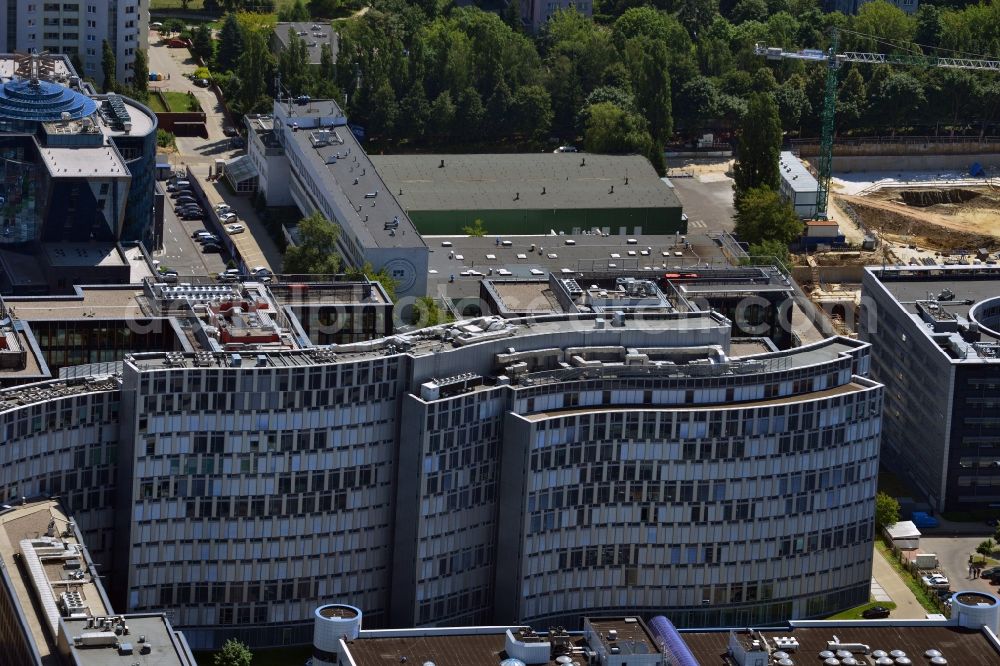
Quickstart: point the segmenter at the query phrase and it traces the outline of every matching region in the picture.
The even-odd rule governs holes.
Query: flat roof
[[[126,262],[113,243],[44,243],[43,250],[50,265],[60,267],[80,267],[84,268],[118,266],[124,266]]]
[[[113,146],[108,144],[97,147],[47,146],[39,146],[42,158],[50,174],[57,178],[79,178],[96,177],[127,178],[129,174],[121,156]]]
[[[370,158],[394,194],[402,190],[399,201],[407,211],[475,210],[680,208],[681,204],[672,187],[663,182],[645,157],[572,153],[528,153],[524,154],[484,154],[378,155]]]
[[[13,331],[17,341],[25,352],[26,362],[24,368],[14,369],[0,368],[0,383],[7,379],[7,383],[11,383],[14,377],[23,381],[34,378],[38,380],[47,379],[50,375],[47,371],[43,374],[41,364],[35,354],[35,350],[27,333],[23,328],[18,328]],[[0,330],[0,336],[9,330],[5,328]]]
[[[454,236],[424,236],[430,250],[429,269],[438,271],[436,278],[447,280],[450,274],[460,275],[463,270],[476,270],[488,275],[491,267],[496,277],[500,269],[510,271],[512,277],[527,278],[533,275],[532,270],[560,273],[564,269],[581,272],[598,271],[626,272],[638,270],[654,275],[672,270],[699,270],[708,266],[727,267],[728,263],[718,242],[704,234],[686,235],[690,248],[680,241],[681,235],[602,235],[580,234],[521,236],[489,234],[484,237]],[[443,247],[441,243],[450,243],[451,247]],[[635,244],[627,243],[634,238]]]
[[[839,622],[822,627],[800,627],[761,630],[761,634],[773,644],[774,637],[791,636],[799,642],[799,648],[789,654],[796,664],[823,663],[817,655],[828,648],[827,644],[835,634],[842,643],[860,643],[887,652],[901,649],[915,664],[930,663],[923,655],[929,649],[938,649],[949,663],[964,666],[993,666],[1000,662],[1000,654],[994,644],[986,638],[982,632],[948,626],[931,626],[921,623],[910,626],[894,626],[873,622],[852,626]],[[726,655],[729,638],[729,631],[683,632],[680,634],[701,666],[734,666]]]
[[[78,550],[82,545],[69,525],[70,521],[55,499],[14,506],[0,515],[0,556],[10,577],[27,626],[44,664],[59,664],[55,653],[58,631],[59,611],[55,604],[63,591],[79,591],[81,600],[89,612],[95,615],[107,615],[109,611]],[[60,564],[23,554],[22,541],[40,539],[49,531],[50,524],[54,526],[56,539],[70,544],[73,553],[81,563],[84,579],[70,580],[67,575],[73,570],[66,569]],[[36,593],[32,575],[38,576],[38,583],[44,586],[41,593]],[[17,552],[26,564],[21,567],[13,557]]]
[[[12,296],[5,298],[8,308],[17,319],[32,321],[88,318],[101,319],[122,319],[147,318],[152,316],[143,309],[139,301],[143,294],[141,289],[128,285],[107,287],[101,286],[76,286],[77,295],[69,296],[20,297]]]
[[[290,41],[288,34],[289,30],[293,31],[299,38],[305,42],[307,52],[308,64],[317,65],[321,63],[321,46],[325,43],[330,45],[334,62],[336,62],[338,50],[339,36],[328,21],[324,22],[278,22],[274,29],[275,39],[279,42],[282,49],[287,48]]]
[[[477,627],[477,633],[459,634],[439,634],[417,630],[391,633],[400,635],[381,637],[363,637],[346,643],[356,666],[398,666],[403,662],[416,665],[432,662],[437,666],[498,666],[505,657],[505,628],[496,628],[496,632],[484,633]],[[585,644],[583,637],[577,634],[570,637],[573,646],[581,646]],[[538,666],[561,666],[557,661],[538,662]]]
[[[291,131],[287,126],[281,129],[287,139],[295,143],[305,159],[309,160],[322,179],[312,196],[323,196],[338,213],[338,221],[346,221],[363,247],[395,248],[426,247],[425,243],[391,189],[383,180],[352,132],[345,124],[334,125],[334,121],[343,122],[343,114],[336,102],[331,100],[314,100],[302,106],[288,101],[275,101],[275,127],[283,123],[297,123],[299,131]],[[314,148],[314,142],[321,137],[329,140],[319,144]],[[386,223],[398,222],[398,226],[387,230]],[[331,134],[319,134],[322,130]]]
[[[510,311],[523,312],[560,312],[562,309],[550,288],[547,279],[522,280],[501,278],[488,280],[502,305]]]
[[[632,655],[657,654],[659,650],[645,623],[638,617],[630,618],[590,618],[586,620],[597,634],[604,648],[609,651],[613,645],[618,648],[623,658]],[[615,631],[616,635],[613,642],[609,635],[609,631]]]
[[[131,644],[132,654],[121,653],[114,646],[99,646],[91,647],[71,645],[71,655],[75,659],[74,666],[134,666],[138,664],[145,666],[195,666],[184,643],[162,614],[132,614],[124,616],[124,621],[129,630],[129,635],[120,637],[120,642]],[[78,636],[86,632],[88,622],[84,619],[67,619],[63,620],[70,636]],[[143,643],[139,642],[139,637],[143,637]]]
[[[818,191],[818,182],[802,161],[790,151],[782,151],[779,156],[779,171],[783,180],[788,183],[795,193],[810,193]]]
[[[153,130],[156,123],[155,116],[149,115],[153,112],[146,110],[137,103],[124,96],[119,95],[129,114],[131,125],[129,131],[119,130],[102,121],[102,128],[105,134],[111,136],[144,136]],[[107,97],[103,95],[94,96],[94,100],[103,100]]]

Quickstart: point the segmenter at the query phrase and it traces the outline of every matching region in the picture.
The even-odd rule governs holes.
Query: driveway
[[[725,174],[729,162],[713,160],[689,160],[685,161],[669,160],[668,165],[668,174],[689,221],[688,230],[690,234],[711,232],[732,231],[734,225],[733,216],[735,212],[733,205],[733,180]]]
[[[997,593],[997,587],[982,579],[970,579],[968,572],[968,561],[971,554],[975,554],[976,547],[989,536],[989,528],[983,525],[984,534],[975,536],[932,537],[922,536],[920,540],[920,551],[926,553],[933,553],[938,556],[939,566],[951,583],[951,588],[956,591],[963,590],[974,590]]]
[[[156,31],[150,31],[149,40],[149,71],[166,74],[170,77],[165,81],[151,82],[151,89],[156,88],[160,90],[194,94],[206,115],[207,140],[200,137],[177,137],[176,141],[179,153],[185,163],[213,163],[215,159],[228,159],[242,151],[232,149],[228,138],[224,136],[223,127],[228,123],[221,104],[212,90],[196,86],[186,75],[192,74],[198,65],[194,58],[186,48],[168,48],[165,42]]]
[[[167,196],[164,214],[164,229],[163,250],[154,254],[154,258],[159,260],[163,266],[177,270],[180,276],[212,276],[225,269],[225,262],[220,254],[206,254],[201,252],[200,245],[190,237],[194,232],[206,228],[201,220],[179,220],[173,210],[172,200]]]

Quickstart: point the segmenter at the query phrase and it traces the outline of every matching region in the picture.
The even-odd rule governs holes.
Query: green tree
[[[130,90],[137,100],[144,102],[148,99],[148,92],[149,72],[147,54],[146,50],[140,48],[135,50],[135,59],[133,65],[133,79],[130,88]]]
[[[207,26],[196,26],[192,28],[191,35],[192,45],[191,49],[196,56],[206,63],[210,63],[214,54],[214,43],[211,33],[211,29]]]
[[[176,148],[175,135],[172,133],[162,129],[157,129],[157,146],[163,148]]]
[[[309,0],[308,5],[308,11],[312,18],[333,18],[337,13],[337,11],[340,6],[340,0]]]
[[[473,87],[468,87],[459,94],[456,106],[455,124],[461,136],[467,139],[478,138],[485,113],[481,98],[477,91]]]
[[[779,184],[778,163],[782,138],[781,124],[776,103],[771,95],[763,93],[755,93],[750,96],[747,110],[740,128],[737,155],[734,165],[734,182],[735,198],[737,202],[749,189],[764,187],[776,190]]]
[[[857,50],[890,53],[906,48],[908,42],[912,42],[916,29],[915,19],[885,0],[875,0],[861,5],[852,22],[852,38],[847,45],[857,46]]]
[[[255,31],[246,33],[244,40],[244,50],[239,59],[236,72],[238,84],[237,107],[244,113],[269,110],[272,101],[267,94],[267,85],[273,71],[274,63],[263,32]]]
[[[631,80],[637,106],[647,121],[654,141],[661,146],[670,138],[673,130],[672,108],[667,49],[663,44],[644,37],[628,40],[625,51],[625,60],[631,72]]]
[[[511,113],[511,128],[516,134],[540,139],[548,135],[552,124],[553,116],[550,94],[540,85],[534,84],[520,87],[514,97]]]
[[[308,50],[305,41],[297,36],[293,28],[288,28],[288,41],[286,47],[282,49],[277,59],[277,67],[282,87],[293,96],[298,96],[311,91],[313,74],[309,64]]]
[[[451,322],[455,320],[449,311],[440,305],[436,299],[428,296],[417,297],[412,310],[413,316],[412,323],[420,327],[428,327]]]
[[[450,92],[446,90],[438,95],[434,100],[431,106],[431,116],[434,120],[431,126],[435,133],[441,135],[447,135],[451,130],[454,124],[456,115],[456,106],[452,100]]]
[[[938,6],[924,3],[920,5],[916,14],[916,26],[915,41],[919,44],[931,47],[935,47],[940,44],[942,31],[941,10]]]
[[[366,278],[371,281],[375,282],[379,282],[389,297],[389,299],[394,301],[396,297],[396,291],[399,281],[391,276],[389,270],[385,267],[375,270],[370,262],[366,262],[361,268],[350,267],[344,272],[349,279],[360,280]]]
[[[284,6],[278,12],[278,21],[283,22],[301,22],[308,21],[311,17],[308,9],[305,5],[302,0],[296,0],[293,4]]]
[[[236,71],[238,63],[245,50],[245,34],[238,21],[235,14],[230,13],[226,17],[220,30],[216,55],[215,69],[219,71]]]
[[[768,18],[769,12],[766,0],[739,0],[732,11],[731,18],[734,23],[743,23],[747,21],[755,21],[764,22]]]
[[[649,154],[654,143],[647,129],[645,121],[640,115],[626,111],[608,102],[602,102],[588,107],[585,113],[585,125],[584,142],[588,152],[618,154]]]
[[[798,75],[794,75],[775,88],[775,97],[778,108],[782,126],[786,130],[790,131],[797,128],[804,117],[811,112],[811,103],[805,91],[805,81]]]
[[[463,232],[472,237],[484,237],[489,233],[485,227],[482,219],[475,219],[472,225],[463,226]]]
[[[868,102],[865,82],[857,68],[852,67],[842,78],[838,95],[836,112],[838,119],[842,124],[849,125],[856,124],[865,114]]]
[[[372,132],[386,136],[391,136],[399,114],[399,106],[396,100],[396,96],[388,80],[382,81],[378,88],[371,93],[371,101],[368,117]]]
[[[422,81],[416,80],[400,104],[400,112],[398,122],[398,130],[401,136],[412,139],[418,139],[423,137],[428,123],[431,119],[431,107],[426,95]]]
[[[979,544],[976,548],[976,552],[986,557],[990,557],[996,548],[996,543],[991,539],[987,539]]]
[[[111,46],[107,40],[104,40],[102,44],[102,59],[101,63],[102,75],[102,90],[105,92],[115,92],[117,89],[117,68],[115,55]]]
[[[336,249],[340,231],[339,226],[327,219],[318,211],[300,221],[297,228],[299,242],[288,247],[284,254],[283,271],[290,274],[338,274],[341,268],[341,259]]]
[[[878,492],[875,499],[875,524],[876,530],[881,530],[888,526],[892,525],[899,521],[900,517],[900,506],[898,501],[886,493]]]
[[[888,124],[893,136],[901,127],[917,122],[917,112],[927,103],[923,84],[912,75],[905,72],[895,72],[888,74],[878,87],[878,96],[872,106],[875,116],[882,120],[883,125]]]
[[[741,240],[751,245],[760,244],[766,241],[776,241],[787,246],[802,234],[803,224],[796,214],[790,203],[781,201],[776,191],[765,186],[748,189],[736,203],[735,232]]]
[[[787,245],[778,240],[772,239],[749,245],[748,255],[753,258],[768,258],[773,257],[782,263],[787,265],[789,261],[790,257],[789,249]]]
[[[253,654],[245,644],[236,639],[229,639],[224,644],[221,650],[214,655],[213,660],[213,666],[250,666],[253,658]]]

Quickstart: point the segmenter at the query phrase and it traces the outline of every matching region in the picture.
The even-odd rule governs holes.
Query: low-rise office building
[[[279,100],[274,103],[272,120],[247,119],[253,132],[248,147],[251,167],[258,171],[259,182],[269,203],[292,201],[305,216],[317,212],[340,226],[338,249],[346,264],[359,268],[369,263],[377,270],[385,270],[397,281],[396,294],[400,296],[422,296],[427,292],[428,270],[428,247],[392,191],[383,180],[347,124],[347,120],[337,103],[331,100]]]
[[[997,391],[1000,381],[1000,269],[991,266],[868,267],[863,276],[862,307],[857,328],[861,337],[873,345],[873,376],[886,385],[885,434],[883,440],[883,462],[898,473],[938,511],[966,510],[1000,506],[1000,419],[996,418]]]
[[[4,650],[4,663],[26,666],[111,666],[121,664],[158,664],[164,666],[195,666],[195,661],[182,634],[173,629],[169,620],[161,613],[118,615],[112,608],[94,563],[73,518],[65,513],[57,500],[21,501],[0,508],[0,635]]]

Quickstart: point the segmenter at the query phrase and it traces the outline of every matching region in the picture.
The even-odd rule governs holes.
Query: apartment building
[[[824,616],[868,599],[882,388],[867,376],[869,345],[841,337],[787,351],[733,357],[728,319],[709,311],[639,315],[565,314],[524,319],[482,318],[366,342],[280,350],[148,353],[131,355],[114,374],[30,385],[0,393],[0,498],[59,493],[72,509],[100,561],[114,563],[110,597],[130,612],[167,611],[195,648],[211,648],[233,635],[258,647],[309,642],[313,608],[324,599],[341,598],[367,609],[372,626],[457,625],[484,622],[570,625],[598,609],[613,608],[643,616],[666,611],[683,627]]]
[[[1000,270],[992,266],[909,266],[866,269],[863,277],[862,306],[858,328],[861,338],[873,344],[873,376],[886,386],[885,432],[882,457],[885,464],[901,476],[938,511],[967,510],[1000,507],[1000,420],[996,416],[1000,371]]]
[[[76,57],[83,66],[80,76],[94,79],[99,86],[103,85],[102,46],[107,40],[114,52],[116,61],[116,80],[127,83],[132,80],[136,49],[148,49],[148,0],[82,0],[70,2],[53,2],[14,0],[1,0],[0,8],[0,51],[62,54],[72,59]]]

